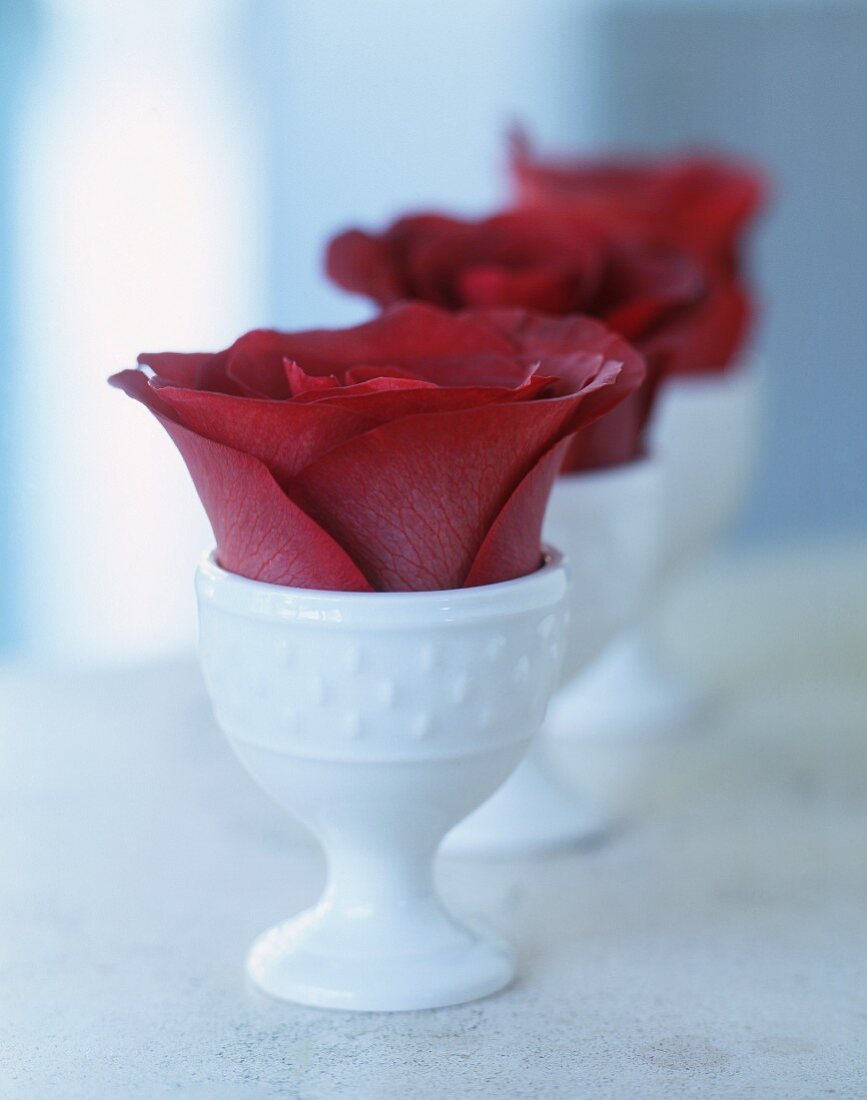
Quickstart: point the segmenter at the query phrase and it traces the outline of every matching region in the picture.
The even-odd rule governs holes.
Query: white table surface
[[[631,796],[632,817],[604,846],[531,861],[441,861],[441,883],[455,909],[480,914],[518,943],[522,962],[519,982],[500,996],[458,1008],[406,1014],[337,1014],[271,1002],[244,985],[241,958],[254,935],[316,898],[324,874],[317,848],[246,778],[215,729],[192,663],[96,674],[5,669],[0,679],[0,1096],[14,1098],[377,1098],[505,1097],[600,1098],[711,1097],[867,1097],[867,575],[861,553],[803,552],[724,562],[686,584],[665,619],[668,650],[718,691],[720,706],[699,732],[643,749],[644,782]],[[581,776],[581,747],[558,750],[570,777]]]

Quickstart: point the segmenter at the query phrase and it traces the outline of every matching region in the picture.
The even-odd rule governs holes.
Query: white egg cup
[[[658,461],[647,458],[619,467],[560,477],[554,485],[545,520],[545,540],[562,548],[570,567],[569,622],[561,683],[563,692],[623,629],[637,618],[656,574],[658,559],[661,478]],[[538,739],[507,782],[483,805],[449,834],[444,850],[457,854],[529,854],[598,839],[610,821],[591,801],[563,785],[546,759],[545,737]],[[580,715],[566,714],[566,724],[580,721]],[[554,696],[551,718],[558,715],[558,696]]]
[[[196,581],[200,626],[200,662],[218,721],[243,764],[266,791],[310,828],[326,849],[328,884],[317,905],[259,937],[248,956],[247,971],[256,985],[277,998],[320,1007],[365,1010],[410,1010],[455,1004],[491,994],[512,981],[516,962],[509,946],[454,919],[438,899],[432,876],[433,857],[445,832],[492,793],[514,768],[542,721],[550,693],[557,682],[564,643],[567,573],[559,554],[550,551],[545,565],[532,575],[490,586],[421,593],[341,593],[289,588],[249,580],[221,569],[212,556],[200,565]]]
[[[656,599],[664,597],[674,581],[712,546],[731,521],[739,505],[752,468],[757,443],[760,402],[760,365],[751,359],[725,373],[672,380],[662,389],[651,432],[650,449],[660,460],[662,472],[662,519],[658,571],[653,586]],[[690,728],[706,703],[704,693],[668,668],[656,655],[648,626],[657,600],[648,603],[643,621],[619,638],[587,672],[571,694],[568,705],[583,736],[601,738],[669,735]],[[569,734],[560,717],[560,707],[555,724],[557,733]]]

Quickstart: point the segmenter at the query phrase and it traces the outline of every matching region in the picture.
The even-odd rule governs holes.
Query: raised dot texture
[[[353,673],[359,671],[362,663],[361,650],[357,644],[350,644],[346,649],[344,653],[344,665],[347,671]]]
[[[436,663],[436,651],[434,646],[430,643],[426,643],[421,646],[419,654],[419,668],[424,674],[432,671]]]
[[[312,628],[306,623],[263,624],[260,620],[246,624],[243,642],[231,634],[231,645],[220,638],[203,641],[209,679],[224,724],[240,738],[272,746],[278,751],[302,751],[311,756],[387,759],[391,753],[434,757],[470,751],[517,737],[538,724],[542,702],[556,675],[554,658],[563,650],[563,609],[547,607],[530,616],[447,624],[442,630],[424,626],[393,632],[372,630],[369,635],[340,628]]]
[[[549,637],[554,629],[556,622],[555,616],[551,614],[546,616],[539,624],[537,628],[538,633],[541,638],[546,639]]]
[[[410,736],[416,739],[421,739],[425,737],[430,733],[432,721],[431,716],[427,713],[414,714],[411,719],[409,728]]]
[[[396,686],[393,680],[382,680],[376,686],[375,691],[375,695],[379,703],[385,707],[390,706],[394,701],[396,690]]]
[[[528,677],[530,669],[530,659],[525,655],[520,657],[515,666],[513,674],[514,681],[518,684],[523,683]]]
[[[451,688],[452,699],[457,703],[463,702],[467,698],[469,687],[469,678],[464,674],[458,674],[452,683]]]

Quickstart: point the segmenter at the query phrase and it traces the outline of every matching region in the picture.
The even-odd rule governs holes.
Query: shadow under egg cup
[[[394,593],[321,592],[253,581],[220,569],[213,555],[199,566],[196,582],[200,624],[200,660],[216,717],[239,758],[259,785],[315,833],[326,851],[329,881],[318,904],[258,938],[247,958],[247,971],[258,987],[277,998],[320,1007],[365,1010],[406,1010],[451,1005],[491,994],[512,981],[516,962],[509,946],[456,920],[439,901],[432,877],[433,858],[444,834],[497,788],[515,767],[541,722],[558,677],[563,645],[567,573],[559,554],[552,551],[537,573],[499,584],[449,591]]]
[[[637,619],[656,573],[658,559],[661,474],[658,461],[644,457],[632,463],[608,469],[561,476],[554,485],[545,519],[545,540],[561,548],[570,567],[569,618],[560,690],[552,702],[552,715],[564,729],[580,726],[581,714],[559,705],[571,685],[614,637]],[[449,834],[444,849],[449,853],[471,855],[511,855],[532,854],[565,846],[591,842],[601,836],[610,821],[593,800],[564,785],[547,759],[546,736],[539,737],[511,777],[489,800]]]

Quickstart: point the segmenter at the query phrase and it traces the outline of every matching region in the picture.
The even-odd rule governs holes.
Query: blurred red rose
[[[645,374],[641,357],[621,339],[593,320],[543,318],[516,309],[453,315],[418,303],[391,307],[373,321],[351,329],[292,333],[253,331],[219,354],[143,354],[139,369],[119,372],[110,382],[151,408],[181,451],[212,524],[221,565],[256,580],[301,587],[340,590],[430,590],[493,583],[530,573],[541,563],[540,532],[546,501],[570,436],[634,392]]]
[[[511,170],[519,203],[525,206],[557,207],[584,215],[593,215],[616,226],[631,225],[708,261],[721,262],[736,271],[740,264],[744,235],[764,202],[764,178],[754,167],[727,157],[704,155],[627,159],[605,158],[543,159],[533,155],[526,137],[517,133],[512,140]]]
[[[755,308],[742,271],[745,237],[765,199],[764,178],[754,167],[727,157],[706,155],[627,159],[605,158],[546,159],[535,157],[525,136],[519,133],[512,139],[511,171],[517,200],[523,208],[555,210],[617,229],[627,228],[655,242],[671,245],[689,254],[701,266],[708,289],[701,308],[692,317],[686,353],[670,364],[674,374],[721,370],[735,359],[748,337]]]
[[[401,218],[379,235],[352,229],[335,238],[327,248],[326,265],[329,276],[342,287],[368,296],[382,306],[404,299],[424,300],[449,309],[521,307],[559,316],[585,314],[599,319],[633,343],[647,360],[648,376],[642,389],[592,429],[576,436],[566,461],[566,470],[604,466],[632,460],[642,451],[641,434],[650,412],[657,382],[665,374],[678,369],[677,360],[689,354],[696,312],[707,290],[700,271],[692,260],[669,247],[654,244],[630,232],[614,231],[590,218],[531,210],[499,214],[476,222],[432,214]]]

